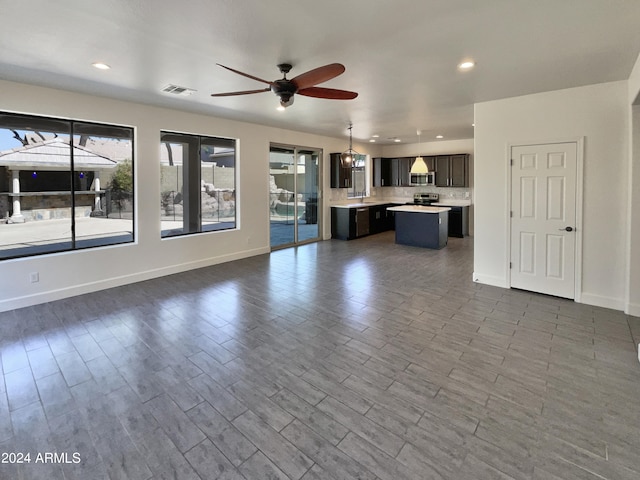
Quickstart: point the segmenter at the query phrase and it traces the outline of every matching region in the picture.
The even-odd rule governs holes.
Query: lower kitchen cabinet
[[[387,204],[383,205],[373,205],[364,207],[352,208],[331,207],[331,226],[332,238],[345,240],[349,240],[371,234],[380,233],[394,228],[394,219],[393,212],[387,211],[387,207],[393,206],[393,204]]]
[[[343,208],[331,207],[331,226],[332,238],[344,240],[349,240],[365,235],[362,224],[360,230],[357,229],[357,208]],[[368,208],[366,208],[367,218],[367,224],[368,222]],[[366,229],[367,230],[366,234],[368,234],[368,225]]]
[[[461,238],[468,235],[468,218],[469,206],[452,206],[450,207],[448,226],[448,235],[451,237],[459,237]]]
[[[394,205],[392,204],[388,204],[369,207],[370,217],[369,215],[370,221],[369,229],[371,234],[379,233],[393,229],[393,212],[387,211],[387,207]]]

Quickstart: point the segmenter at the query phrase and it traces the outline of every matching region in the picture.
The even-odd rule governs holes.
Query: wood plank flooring
[[[31,453],[31,464],[0,463],[0,478],[13,480],[58,479],[204,479],[382,480],[427,479],[594,479],[640,479],[640,367],[634,345],[640,332],[640,318],[546,296],[479,285],[472,282],[472,239],[450,239],[448,248],[438,251],[394,245],[393,231],[349,242],[327,241],[172,276],[0,314],[0,359],[4,381],[0,383],[0,452]],[[50,452],[67,453],[68,462],[36,463],[36,455]]]

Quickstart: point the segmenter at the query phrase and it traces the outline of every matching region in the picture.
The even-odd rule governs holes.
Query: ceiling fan
[[[293,97],[296,93],[306,96],[319,98],[345,100],[353,99],[357,97],[359,93],[343,90],[315,86],[338,76],[344,72],[345,68],[342,64],[336,63],[329,64],[303,73],[291,79],[287,79],[286,76],[292,68],[291,64],[284,63],[277,65],[283,75],[283,79],[268,81],[223,65],[218,65],[237,74],[268,84],[269,87],[262,89],[212,94],[213,97],[233,96],[251,94],[272,91],[280,98],[281,107],[287,107],[293,104]]]

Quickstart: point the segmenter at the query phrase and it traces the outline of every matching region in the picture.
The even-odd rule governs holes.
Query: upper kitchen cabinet
[[[410,182],[410,174],[409,174],[412,158],[373,158],[373,187],[398,186],[408,186]]]
[[[436,166],[436,158],[438,157],[432,156],[427,156],[422,158],[425,162],[427,166],[428,171],[431,172],[435,172]]]
[[[340,153],[330,153],[330,188],[350,188],[352,185],[351,167],[342,165]]]
[[[372,175],[374,187],[387,186],[391,186],[391,164],[390,159],[384,158],[372,158],[373,171],[373,175]]]
[[[461,154],[459,155],[452,155],[450,158],[450,186],[455,187],[469,187],[469,172],[468,174],[469,166],[469,154]]]
[[[443,155],[435,157],[435,185],[441,187],[469,187],[469,154],[457,154],[455,155]]]

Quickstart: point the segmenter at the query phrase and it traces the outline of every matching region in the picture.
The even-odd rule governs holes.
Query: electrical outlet
[[[38,283],[39,281],[39,272],[33,272],[31,273],[30,274],[30,282],[33,283]]]

